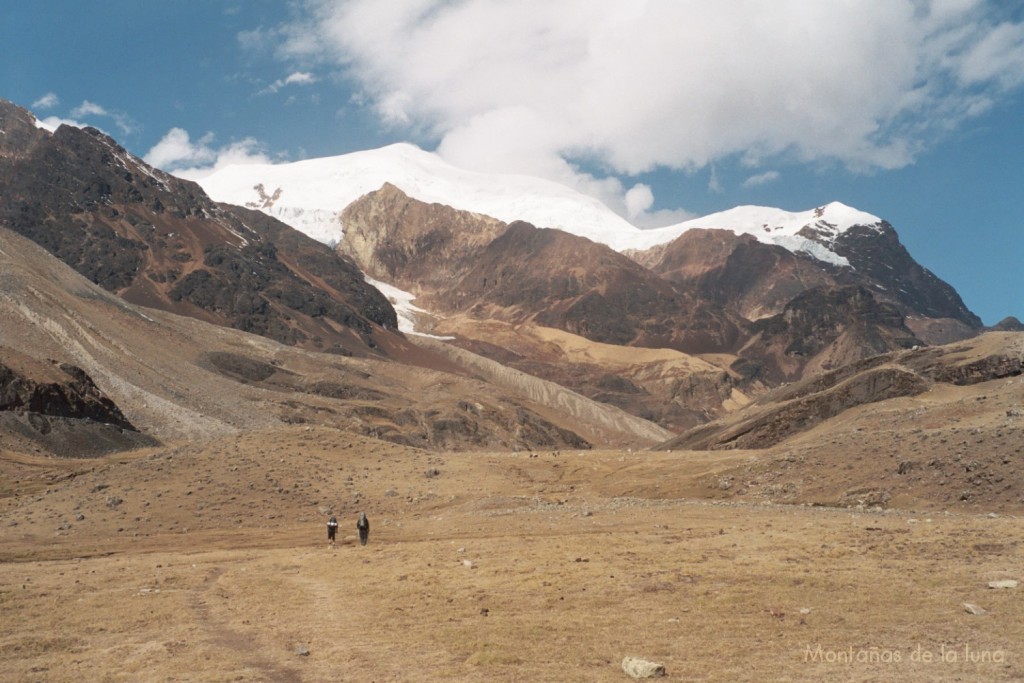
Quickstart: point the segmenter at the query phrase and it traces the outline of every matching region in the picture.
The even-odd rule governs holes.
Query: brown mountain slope
[[[142,433],[163,441],[202,440],[285,424],[320,424],[423,448],[458,450],[483,447],[500,449],[585,448],[592,444],[649,444],[659,438],[644,421],[628,422],[614,408],[597,405],[581,416],[531,393],[527,378],[522,386],[496,387],[457,369],[457,364],[421,349],[419,367],[381,359],[346,357],[305,351],[259,336],[128,303],[88,281],[30,241],[0,227],[0,348],[39,362],[48,359],[80,367]],[[0,449],[25,451],[25,439],[0,429]],[[571,392],[563,392],[558,401],[575,401]]]
[[[730,499],[857,507],[1009,512],[1017,514],[1024,504],[1020,463],[1024,455],[1024,382],[1021,372],[1024,355],[1024,336],[1020,333],[989,333],[965,342],[884,356],[884,364],[858,372],[838,373],[811,384],[800,383],[781,389],[773,406],[765,400],[710,438],[721,446],[727,430],[738,436],[746,423],[748,438],[769,433],[754,425],[759,422],[771,430],[793,425],[798,406],[815,409],[802,411],[805,419],[859,384],[865,397],[877,396],[878,385],[867,384],[870,378],[889,371],[910,378],[907,388],[923,385],[903,396],[852,405],[825,420],[812,419],[768,450],[748,451],[750,462],[705,478],[706,490]]]
[[[441,204],[428,204],[411,199],[395,186],[386,183],[381,189],[353,203],[344,210],[342,217],[345,228],[344,240],[338,245],[338,251],[352,257],[368,275],[417,294],[447,289],[462,278],[484,247],[505,230],[506,225],[496,219],[455,209]]]
[[[241,219],[231,208],[215,205],[198,186],[153,169],[95,129],[62,126],[53,134],[37,128],[29,112],[0,100],[0,125],[5,131],[5,145],[0,151],[0,224],[30,238],[94,282],[132,302],[255,333],[305,348],[363,355],[403,343],[393,338],[397,325],[394,311],[382,295],[364,282],[356,266],[315,241],[252,213]]]
[[[873,286],[841,285],[837,267],[723,230],[692,230],[669,244],[629,257],[579,237],[518,222],[505,227],[472,214],[417,202],[390,185],[355,202],[344,213],[347,235],[338,248],[353,257],[361,267],[418,294],[418,304],[447,318],[434,323],[434,332],[454,336],[456,345],[650,418],[671,429],[685,429],[726,411],[735,388],[748,394],[873,355],[924,343],[906,325],[902,307],[883,298],[884,287],[869,277],[860,278]],[[515,332],[542,328],[561,330],[599,343],[628,347],[666,348],[687,353],[713,354],[717,372],[673,377],[668,383],[636,382],[618,368],[567,361]],[[507,324],[491,339],[492,321]],[[892,237],[888,249],[902,249]],[[943,322],[930,317],[933,327]]]
[[[436,333],[453,337],[448,343],[493,359],[505,366],[550,380],[600,402],[615,406],[677,432],[705,422],[709,419],[746,403],[749,398],[735,387],[737,376],[722,365],[722,357],[714,358],[715,363],[671,349],[651,349],[603,344],[557,329],[530,324],[512,324],[491,320],[479,320],[464,315],[450,316],[436,322],[433,329]],[[734,357],[726,357],[726,366]]]
[[[411,199],[396,188],[387,186],[352,203],[342,215],[347,233],[338,248],[371,274],[417,294],[417,304],[433,312],[435,317],[421,316],[421,328],[452,338],[449,343],[650,420],[672,430],[688,428],[718,414],[745,396],[733,393],[735,376],[718,359],[714,366],[682,352],[728,349],[741,339],[742,320],[679,294],[668,282],[607,247],[555,230],[541,230],[522,222],[507,226],[485,217]],[[624,347],[623,353],[575,353],[568,348],[579,344],[595,351],[602,347]],[[650,360],[638,347],[666,350],[673,360]],[[572,336],[578,341],[563,345]]]
[[[851,409],[905,397],[916,397],[931,391],[941,392],[941,385],[967,386],[988,382],[998,382],[1005,390],[1005,399],[1020,403],[1019,377],[1024,373],[1024,335],[1017,333],[988,333],[980,337],[950,345],[915,349],[876,356],[778,388],[761,396],[740,411],[682,434],[660,447],[670,449],[768,448],[819,426]],[[1006,408],[1006,418],[1020,417],[1012,404]],[[1001,384],[1013,377],[1009,384]]]
[[[386,186],[355,201],[342,215],[347,230],[338,250],[353,257],[366,272],[384,274],[397,285],[417,293],[422,306],[443,314],[465,313],[480,319],[497,319],[512,323],[531,322],[564,330],[602,343],[671,348],[690,353],[733,349],[742,336],[743,320],[675,290],[671,284],[606,246],[558,230],[540,229],[520,221],[507,226],[488,218],[410,199],[394,187]]]
[[[694,229],[686,232],[669,244],[635,255],[639,262],[647,264],[653,272],[685,289],[695,291],[699,297],[716,305],[733,309],[751,321],[779,313],[788,302],[801,293],[815,287],[837,283],[820,261],[793,253],[779,246],[763,244],[750,235],[739,235],[727,230],[706,230]]]
[[[863,287],[882,303],[891,304],[904,317],[916,336],[927,343],[946,343],[973,336],[981,329],[981,321],[968,310],[955,290],[919,264],[911,257],[890,224],[883,222],[872,226],[855,226],[836,236],[819,224],[806,226],[799,234],[824,245],[849,262],[848,266],[835,265],[773,245],[764,244],[749,235],[738,235],[726,230],[690,230],[670,243],[631,255],[635,260],[688,291],[695,291],[703,299],[737,311],[746,318],[754,320],[778,314],[795,297],[811,289],[840,285]]]
[[[878,302],[869,290],[857,286],[821,287],[805,291],[788,302],[781,313],[755,322],[750,326],[754,335],[739,352],[743,373],[757,377],[772,386],[833,369],[896,349],[908,348],[922,344],[904,323],[904,318],[895,306]]]
[[[452,290],[424,297],[425,302],[483,317],[495,317],[513,322],[533,321],[541,325],[562,329],[602,343],[668,348],[691,353],[730,350],[743,333],[740,322],[675,290],[670,284],[610,248],[570,234],[516,222],[486,247],[473,267]]]

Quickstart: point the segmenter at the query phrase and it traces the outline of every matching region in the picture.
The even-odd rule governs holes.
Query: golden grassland
[[[1020,589],[989,589],[990,580],[1020,578],[1022,521],[1013,514],[864,510],[712,500],[703,480],[758,456],[749,452],[713,453],[566,452],[437,454],[387,445],[328,429],[289,428],[205,444],[160,448],[99,460],[57,460],[8,455],[0,460],[4,484],[0,506],[0,681],[628,681],[619,664],[625,656],[663,662],[670,680],[689,681],[1008,681],[1024,679],[1024,611]],[[369,545],[357,544],[354,523],[359,510],[367,510],[372,526]],[[328,509],[343,521],[338,545],[327,546],[325,525]],[[988,613],[969,615],[962,604],[975,603]]]

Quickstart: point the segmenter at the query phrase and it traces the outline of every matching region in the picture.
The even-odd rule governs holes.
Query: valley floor
[[[706,453],[587,452],[434,454],[384,445],[329,430],[296,428],[204,445],[156,449],[103,460],[61,461],[10,455],[0,459],[0,681],[622,681],[621,659],[632,656],[664,663],[669,681],[1008,681],[1024,679],[1024,608],[1021,589],[988,587],[990,581],[1021,578],[1023,522],[1019,515],[863,510],[716,501],[705,498],[704,477],[757,457],[748,452]],[[354,525],[359,510],[367,510],[372,527],[368,546],[357,544]],[[328,510],[343,522],[337,546],[327,546],[325,525]],[[968,614],[964,602],[982,607],[984,615]]]

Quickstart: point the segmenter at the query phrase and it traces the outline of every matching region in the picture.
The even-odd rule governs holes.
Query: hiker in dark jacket
[[[367,544],[369,533],[369,523],[367,518],[365,512],[361,512],[358,519],[357,526],[361,546]]]
[[[328,540],[330,545],[334,545],[336,537],[337,530],[339,525],[337,520],[335,516],[331,516],[327,524],[327,528]]]

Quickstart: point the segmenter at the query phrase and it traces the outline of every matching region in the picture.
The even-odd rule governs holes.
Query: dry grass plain
[[[164,447],[95,460],[62,460],[3,454],[0,466],[0,681],[622,681],[622,657],[636,656],[664,663],[669,681],[1011,681],[1024,679],[1024,608],[1021,589],[989,589],[990,580],[1021,579],[1023,522],[1017,513],[861,510],[711,499],[708,478],[766,456],[752,452],[641,452],[432,453],[389,445],[323,427],[289,427],[197,444]],[[357,544],[354,525],[359,510],[367,510],[372,525],[369,545]],[[325,524],[329,508],[342,520],[339,544],[327,547]],[[988,614],[968,615],[962,603],[979,604]]]

